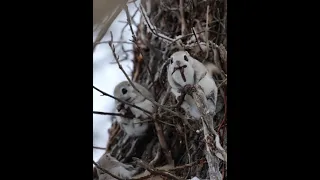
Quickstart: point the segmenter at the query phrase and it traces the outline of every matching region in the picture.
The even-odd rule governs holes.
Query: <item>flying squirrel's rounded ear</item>
[[[190,56],[190,54],[186,49],[185,51],[186,55],[189,56]]]

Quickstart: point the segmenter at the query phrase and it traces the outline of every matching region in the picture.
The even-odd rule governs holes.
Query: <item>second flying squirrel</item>
[[[145,134],[149,127],[148,123],[142,122],[142,121],[147,119],[148,117],[146,113],[136,108],[120,102],[116,102],[116,107],[118,112],[124,115],[130,114],[134,117],[129,118],[117,116],[117,121],[120,125],[124,132],[130,137],[139,137],[145,135]],[[122,81],[115,87],[114,92],[114,96],[124,101],[128,102],[144,109],[150,112],[154,112],[155,107],[152,102],[147,99],[143,96],[153,99],[152,95],[146,88],[141,85],[137,83],[133,82],[136,88],[145,96],[142,95],[134,89],[128,81]]]
[[[215,113],[216,107],[218,89],[212,75],[216,67],[212,64],[207,64],[206,66],[193,57],[186,51],[177,51],[170,56],[169,61],[169,65],[167,75],[168,82],[171,87],[171,92],[175,95],[176,99],[181,95],[180,90],[187,85],[199,85],[203,90],[206,97],[206,103],[210,113]],[[188,114],[196,119],[200,119],[201,115],[193,99],[190,95],[186,95],[184,101],[181,106]]]

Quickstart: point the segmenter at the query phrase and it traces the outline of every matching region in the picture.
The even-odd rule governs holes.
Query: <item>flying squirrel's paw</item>
[[[196,87],[194,85],[188,84],[186,85],[182,88],[177,91],[180,93],[185,93],[190,95],[193,93],[191,92],[196,92]]]

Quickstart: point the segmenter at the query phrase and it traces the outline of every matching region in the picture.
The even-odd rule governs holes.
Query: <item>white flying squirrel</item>
[[[110,155],[109,153],[104,153],[100,158],[97,163],[100,167],[107,170],[112,174],[117,176],[121,178],[127,179],[131,179],[137,172],[137,171],[132,165],[128,165],[123,163],[119,161],[115,158]],[[99,180],[116,180],[115,178],[104,172],[98,168],[95,169],[97,169],[97,173]]]
[[[206,103],[210,113],[215,113],[217,100],[218,89],[214,80],[212,76],[214,72],[218,72],[218,68],[214,65],[212,63],[204,65],[196,59],[190,56],[190,54],[186,51],[177,51],[170,56],[169,61],[169,65],[167,73],[168,82],[171,87],[171,92],[175,95],[176,99],[181,95],[180,90],[187,85],[199,85],[202,89],[206,97],[207,101]],[[199,119],[201,115],[193,99],[190,95],[186,95],[184,101],[181,106],[185,111],[187,113],[196,119]]]
[[[130,137],[139,137],[145,135],[146,131],[148,130],[149,124],[145,122],[141,122],[149,119],[146,113],[136,108],[123,103],[116,101],[116,107],[118,112],[124,115],[132,114],[132,118],[129,118],[117,116],[117,121],[120,125],[124,132]],[[146,88],[139,84],[134,82],[133,83],[135,86],[144,96],[135,90],[128,81],[123,81],[116,86],[114,90],[114,96],[124,101],[128,102],[137,106],[152,113],[154,112],[155,108],[152,102],[145,98],[145,96],[149,98],[154,99],[152,95]]]

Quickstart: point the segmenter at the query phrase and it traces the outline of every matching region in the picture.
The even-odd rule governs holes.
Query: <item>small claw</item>
[[[125,104],[121,103],[117,105],[116,108],[119,112],[123,109],[124,109],[124,105]]]

